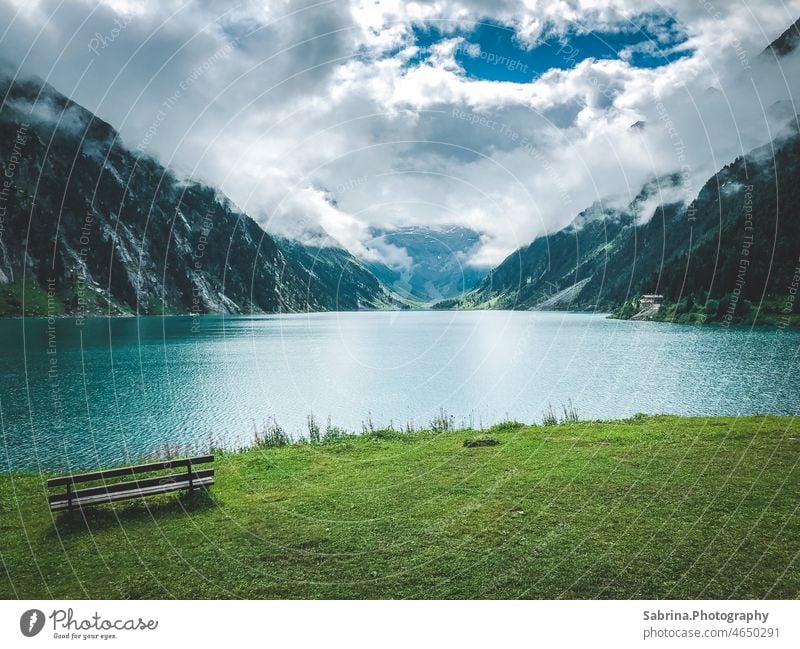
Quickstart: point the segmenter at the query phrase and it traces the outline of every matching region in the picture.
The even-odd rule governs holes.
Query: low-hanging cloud
[[[681,174],[680,195],[690,199],[714,171],[755,146],[768,142],[797,110],[794,100],[800,81],[800,53],[777,59],[759,53],[800,15],[800,2],[739,3],[618,1],[609,3],[544,1],[529,7],[525,1],[345,2],[222,3],[211,0],[174,5],[156,2],[4,2],[0,2],[0,18],[9,27],[0,43],[0,54],[19,66],[19,75],[36,74],[116,127],[130,149],[155,156],[181,174],[213,183],[271,232],[323,244],[333,238],[364,259],[379,256],[371,233],[407,225],[469,227],[481,233],[481,243],[469,263],[490,266],[538,235],[564,227],[585,207],[610,196],[632,201],[646,181],[672,173]],[[671,15],[687,37],[678,47],[692,53],[657,68],[636,68],[629,60],[634,48],[611,60],[584,59],[569,69],[552,69],[526,83],[476,78],[465,73],[456,57],[467,27],[483,21],[513,30],[519,47],[531,49],[544,32],[567,35],[572,31],[627,29],[642,15]],[[422,55],[413,30],[434,24],[443,36]],[[661,53],[664,42],[638,48]],[[394,265],[408,261],[389,249]]]

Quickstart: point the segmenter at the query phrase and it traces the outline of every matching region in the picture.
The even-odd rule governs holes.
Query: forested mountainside
[[[577,215],[567,227],[553,234],[537,238],[529,245],[514,252],[497,267],[472,291],[452,302],[459,307],[527,309],[538,308],[565,308],[588,309],[607,307],[626,297],[631,287],[633,258],[645,256],[661,259],[663,234],[670,230],[673,246],[679,246],[679,228],[664,228],[665,224],[679,221],[680,206],[675,204],[663,205],[656,209],[654,217],[643,225],[637,225],[637,214],[640,206],[659,193],[673,188],[679,181],[678,177],[670,176],[649,182],[631,203],[623,208],[612,207],[610,203],[597,202]]]
[[[59,313],[87,314],[98,313],[283,312],[340,309],[381,308],[394,302],[393,294],[343,249],[335,254],[340,262],[310,269],[298,257],[298,247],[292,247],[288,255],[259,225],[213,188],[195,182],[182,180],[151,158],[139,156],[124,146],[114,128],[38,79],[14,80],[0,76],[0,161],[3,176],[0,188],[0,315]]]
[[[537,240],[512,254],[471,292],[442,307],[615,309],[622,318],[638,312],[638,296],[645,293],[663,294],[666,304],[660,315],[696,313],[696,320],[744,320],[760,303],[763,313],[783,311],[787,305],[797,314],[797,301],[788,300],[800,265],[800,186],[800,142],[796,122],[792,122],[771,142],[733,161],[710,178],[690,205],[663,202],[643,225],[636,220],[642,203],[679,182],[676,176],[655,180],[644,187],[633,203],[621,211],[596,204],[563,230]]]

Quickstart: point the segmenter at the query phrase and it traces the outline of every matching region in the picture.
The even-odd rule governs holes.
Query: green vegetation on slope
[[[0,283],[0,315],[9,314],[16,314],[30,316],[62,315],[64,311],[63,301],[55,295],[48,301],[47,290],[40,287],[34,283],[19,279],[4,285]]]
[[[638,319],[685,324],[706,324],[775,326],[781,328],[800,328],[800,313],[793,313],[790,305],[787,309],[787,303],[772,299],[766,300],[757,308],[752,302],[729,293],[719,300],[713,299],[700,299],[693,294],[675,303],[664,304],[657,308],[643,308],[638,298],[631,298],[612,311],[609,317],[615,319]]]
[[[208,598],[231,597],[266,598],[792,598],[800,596],[800,515],[796,496],[800,490],[800,422],[786,417],[694,418],[638,416],[630,420],[530,427],[508,423],[486,431],[451,431],[410,434],[383,431],[316,444],[304,444],[221,455],[216,461],[217,481],[208,496],[167,496],[87,510],[86,517],[62,515],[53,519],[46,506],[43,477],[24,473],[0,477],[0,596],[32,598]],[[500,441],[498,446],[464,448],[463,441],[489,436]]]

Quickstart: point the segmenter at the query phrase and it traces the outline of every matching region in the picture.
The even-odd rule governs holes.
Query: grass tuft
[[[431,421],[429,425],[430,430],[436,433],[440,433],[455,430],[455,420],[454,416],[450,415],[441,407],[439,412]]]
[[[261,431],[255,430],[252,448],[261,449],[285,447],[292,444],[292,439],[278,423],[275,419],[271,419],[262,427]]]

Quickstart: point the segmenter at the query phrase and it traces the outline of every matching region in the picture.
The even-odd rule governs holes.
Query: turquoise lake
[[[765,328],[724,328],[610,320],[601,315],[548,312],[414,312],[305,313],[296,315],[115,318],[88,319],[79,327],[74,319],[10,319],[0,321],[0,469],[79,469],[155,457],[166,445],[187,452],[205,450],[210,440],[219,446],[237,447],[252,441],[253,429],[273,418],[293,436],[307,435],[307,416],[359,433],[370,418],[375,427],[425,426],[443,409],[455,417],[456,425],[486,426],[508,418],[537,423],[550,403],[557,410],[570,399],[583,419],[623,418],[638,412],[697,415],[798,414],[800,403],[800,332]]]

